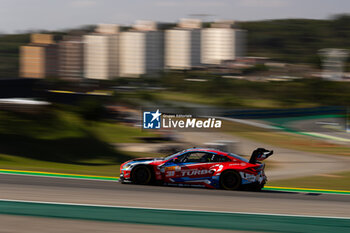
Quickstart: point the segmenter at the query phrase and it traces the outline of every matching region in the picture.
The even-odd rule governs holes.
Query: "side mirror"
[[[174,158],[172,161],[175,163],[179,163],[179,161],[180,163],[179,158],[175,157],[177,158]]]

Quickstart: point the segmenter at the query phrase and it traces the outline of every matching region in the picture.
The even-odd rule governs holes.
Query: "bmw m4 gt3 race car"
[[[192,148],[168,156],[163,158],[140,158],[128,161],[122,164],[120,170],[120,182],[125,183],[130,183],[146,185],[147,184],[162,184],[184,186],[202,186],[210,188],[219,188],[229,190],[248,189],[259,190],[263,187],[267,180],[264,172],[265,164],[260,162],[272,155],[274,152],[261,148],[254,150],[249,160],[234,154],[213,149],[205,148]]]

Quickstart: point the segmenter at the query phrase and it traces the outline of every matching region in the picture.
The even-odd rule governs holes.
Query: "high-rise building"
[[[181,20],[176,28],[170,29],[165,31],[165,67],[169,69],[183,69],[187,70],[201,65],[201,22],[197,20]]]
[[[102,24],[97,27],[96,32],[88,35],[84,35],[84,77],[92,79],[97,79],[106,80],[114,78],[119,75],[118,59],[119,53],[118,49],[119,31],[119,25]]]
[[[202,30],[201,59],[202,64],[219,64],[223,61],[228,60],[234,60],[240,57],[243,57],[245,52],[245,31],[243,30],[233,28],[233,22],[220,22],[216,23],[213,23],[210,28],[206,28]]]
[[[120,57],[119,61],[120,67],[120,76],[125,77],[139,77],[143,75],[150,74],[154,74],[160,71],[164,68],[164,55],[163,36],[163,32],[157,30],[157,26],[155,22],[149,21],[140,21],[135,24],[131,30],[124,32],[120,32]]]
[[[58,66],[57,45],[54,39],[53,35],[47,34],[31,34],[31,43],[27,45],[20,47],[20,70],[19,72],[21,77],[32,78],[37,78],[56,77],[58,73],[57,74]]]
[[[63,40],[58,43],[59,47],[59,77],[67,79],[79,79],[83,78],[84,72],[84,45],[82,36],[78,35],[69,35],[63,37]]]

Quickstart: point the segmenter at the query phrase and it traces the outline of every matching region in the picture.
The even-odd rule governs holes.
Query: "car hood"
[[[122,165],[131,164],[148,164],[156,161],[158,162],[162,162],[163,160],[163,158],[158,158],[148,157],[146,158],[136,158],[128,161],[122,164]]]

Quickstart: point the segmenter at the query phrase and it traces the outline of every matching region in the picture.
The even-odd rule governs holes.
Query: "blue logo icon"
[[[161,125],[161,114],[158,109],[156,112],[143,112],[143,128],[146,129],[160,129]]]

